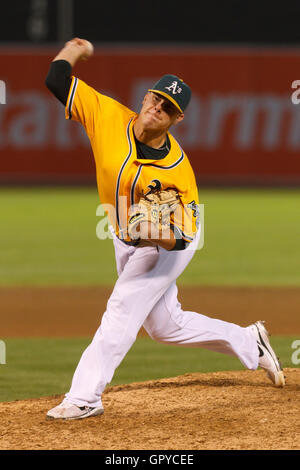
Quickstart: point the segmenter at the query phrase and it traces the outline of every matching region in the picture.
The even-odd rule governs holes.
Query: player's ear
[[[142,103],[142,105],[144,105],[148,95],[149,95],[149,92],[147,92],[144,97]]]
[[[181,122],[184,118],[184,114],[182,114],[184,113],[180,114],[177,116],[175,121],[174,124],[177,124]]]

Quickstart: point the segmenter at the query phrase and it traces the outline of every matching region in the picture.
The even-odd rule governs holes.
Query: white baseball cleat
[[[100,407],[91,407],[87,406],[79,407],[67,401],[63,401],[62,403],[47,412],[47,417],[53,419],[63,419],[68,420],[81,419],[98,415],[102,414],[104,411],[104,409]]]
[[[285,379],[283,371],[280,362],[270,344],[268,331],[266,329],[263,321],[258,321],[248,327],[256,338],[259,351],[259,367],[263,368],[266,372],[271,381],[278,387],[283,387],[285,384]]]

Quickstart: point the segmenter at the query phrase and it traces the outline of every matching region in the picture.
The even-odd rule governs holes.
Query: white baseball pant
[[[101,396],[107,384],[111,381],[115,371],[133,344],[142,325],[152,339],[160,342],[189,347],[200,347],[231,355],[236,356],[246,368],[254,370],[258,367],[258,350],[256,340],[247,328],[189,311],[183,311],[177,299],[176,280],[192,259],[199,241],[200,230],[189,248],[181,251],[169,251],[151,246],[142,248],[129,246],[118,239],[113,232],[117,270],[119,276],[109,300],[100,325],[91,343],[83,353],[74,374],[70,390],[64,399],[79,406],[102,407]]]

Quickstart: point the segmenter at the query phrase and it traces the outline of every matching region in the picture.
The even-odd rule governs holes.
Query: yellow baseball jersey
[[[198,194],[194,172],[186,155],[174,137],[168,133],[171,145],[170,151],[165,158],[158,160],[143,159],[138,158],[133,131],[134,123],[138,116],[137,114],[115,100],[98,92],[77,77],[73,77],[65,109],[65,117],[79,122],[83,125],[90,140],[95,161],[98,190],[101,202],[118,237],[126,241],[130,240],[127,234],[128,210],[133,204],[137,204],[141,196],[146,193],[152,188],[174,188],[178,191],[181,203],[180,210],[174,213],[172,222],[186,242],[191,242],[197,230],[198,208]]]

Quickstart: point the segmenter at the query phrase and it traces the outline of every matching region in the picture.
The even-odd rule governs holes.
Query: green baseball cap
[[[157,93],[163,96],[168,99],[178,108],[181,113],[183,113],[189,103],[191,96],[191,90],[189,86],[181,79],[174,75],[168,74],[160,78],[151,89],[147,90],[149,91]]]

